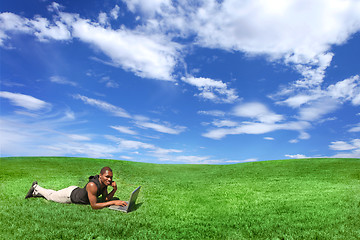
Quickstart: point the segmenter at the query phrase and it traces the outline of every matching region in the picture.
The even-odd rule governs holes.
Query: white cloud
[[[108,17],[106,13],[102,12],[100,12],[98,18],[99,24],[103,26],[106,26],[108,23]]]
[[[180,45],[170,41],[166,36],[153,34],[153,35],[146,34],[134,30],[130,30],[123,28],[116,30],[109,28],[104,28],[88,20],[76,17],[75,20],[68,24],[72,26],[73,31],[72,32],[73,36],[81,40],[94,46],[100,50],[110,58],[114,64],[132,72],[141,77],[151,78],[155,79],[173,81],[172,73],[179,56]]]
[[[233,113],[235,116],[242,117],[246,117],[251,118],[264,123],[273,123],[278,122],[283,120],[283,116],[272,112],[264,105],[260,103],[254,102],[255,103],[250,103],[242,104],[237,106],[233,109]]]
[[[298,108],[303,105],[319,98],[323,95],[317,91],[316,93],[311,92],[308,94],[307,95],[303,94],[292,96],[287,99],[286,100],[277,102],[279,104],[284,104],[293,108]]]
[[[111,10],[110,14],[113,19],[117,20],[119,15],[120,7],[118,5],[114,5],[116,6]]]
[[[92,143],[70,142],[64,142],[62,143],[55,143],[51,145],[47,145],[41,146],[43,152],[47,152],[46,156],[47,155],[80,156],[85,156],[93,158],[113,158],[115,153],[119,153],[119,149],[115,146],[108,145],[106,144]]]
[[[78,94],[73,96],[76,99],[80,99],[85,103],[96,107],[102,110],[110,113],[116,116],[126,118],[130,118],[135,120],[135,125],[140,128],[151,129],[162,133],[173,134],[179,134],[187,129],[183,126],[176,126],[172,127],[169,123],[166,122],[162,124],[151,122],[150,123],[151,119],[143,116],[137,115],[132,116],[125,110],[119,107],[113,105],[104,101],[99,100],[91,98]],[[111,127],[123,133],[133,134],[133,136],[135,132],[126,127],[116,126]]]
[[[91,139],[90,137],[86,135],[72,134],[68,134],[66,135],[70,138],[69,139],[77,141],[90,141]]]
[[[187,129],[185,128],[187,127],[179,126],[171,127],[163,125],[157,123],[147,122],[143,122],[139,121],[135,123],[137,124],[136,125],[141,128],[149,128],[162,133],[173,134],[179,134]]]
[[[105,83],[105,86],[109,88],[118,88],[119,86],[119,84],[113,80],[111,79],[109,78],[111,77],[102,77],[100,80],[101,83]]]
[[[9,38],[11,38],[5,33],[10,31],[17,32],[32,33],[33,31],[29,25],[28,26],[29,20],[25,19],[15,14],[7,12],[3,12],[5,13],[0,13],[0,46],[4,46],[4,41]]]
[[[353,76],[353,77],[340,81],[333,85],[330,85],[327,89],[327,91],[328,95],[336,99],[338,99],[344,101],[351,101],[353,105],[358,106],[356,105],[360,105],[360,76],[358,75]]]
[[[75,114],[74,112],[70,110],[66,110],[64,114],[66,115],[62,118],[65,120],[75,120],[76,116],[75,118]]]
[[[298,118],[301,120],[309,121],[313,121],[321,119],[324,116],[334,111],[339,108],[339,102],[332,98],[321,98],[314,102],[313,102],[307,106],[304,107],[299,110],[299,114]]]
[[[0,20],[1,24],[0,31],[0,46],[4,46],[4,41],[9,38],[7,32],[19,32],[33,34],[41,41],[52,40],[68,40],[72,38],[77,38],[96,47],[109,57],[114,65],[133,72],[140,77],[171,81],[175,80],[172,75],[175,66],[180,55],[181,45],[171,41],[170,38],[163,34],[151,34],[145,33],[135,30],[131,30],[123,28],[115,30],[108,26],[108,21],[106,13],[100,13],[98,23],[85,19],[80,18],[78,14],[71,14],[63,12],[59,12],[52,24],[47,19],[37,16],[31,20],[24,18],[12,13],[4,13],[0,14]]]
[[[310,135],[304,131],[312,126],[310,123],[302,120],[298,121],[292,121],[284,122],[284,117],[269,110],[264,104],[257,102],[250,103],[240,104],[234,107],[230,113],[233,116],[245,118],[249,118],[253,121],[244,121],[240,123],[238,122],[226,119],[216,120],[213,121],[212,125],[218,128],[216,129],[211,129],[206,132],[202,136],[213,139],[222,139],[228,135],[249,134],[263,134],[275,131],[282,130],[299,131],[299,139],[309,139]],[[272,138],[266,137],[263,139],[270,140],[275,140]],[[292,143],[298,142],[298,140],[293,140]]]
[[[202,47],[224,49],[230,51],[238,51],[253,55],[262,55],[267,56],[269,60],[282,60],[304,76],[294,83],[292,87],[306,89],[318,87],[323,81],[326,68],[330,65],[333,55],[330,51],[332,46],[342,44],[353,34],[360,30],[360,2],[355,0],[331,0],[305,1],[297,0],[269,2],[260,0],[246,1],[226,0],[222,1],[212,0],[196,2],[186,1],[175,2],[167,0],[146,1],[142,0],[124,0],[129,10],[135,14],[140,14],[144,23],[131,30],[123,26],[119,29],[112,29],[110,25],[103,25],[108,22],[106,13],[101,13],[98,22],[82,18],[77,14],[61,13],[59,4],[53,4],[49,7],[49,11],[59,14],[53,16],[52,22],[39,16],[29,19],[10,13],[1,13],[0,18],[0,45],[4,46],[4,41],[9,38],[9,32],[21,32],[33,34],[40,40],[64,40],[75,38],[94,46],[110,58],[114,65],[133,72],[140,77],[174,81],[174,68],[183,58],[181,50],[184,46],[173,41],[173,39],[196,39],[196,44]],[[207,81],[206,86],[196,86],[201,89],[200,97],[215,101],[226,102],[232,102],[238,99],[234,89],[227,89],[221,81],[212,80],[212,82]],[[119,8],[116,4],[109,14],[114,19],[118,18]],[[298,99],[289,99],[288,104],[297,105],[306,100]],[[353,104],[360,104],[360,94],[353,98]],[[197,78],[197,82],[201,82],[201,78]]]
[[[109,112],[114,115],[120,117],[126,118],[130,118],[131,117],[125,110],[121,108],[100,100],[89,98],[85,96],[79,94],[72,96],[76,99],[79,99],[83,101],[86,105],[87,104],[97,107],[102,110],[105,111]]]
[[[300,134],[298,138],[302,140],[305,140],[310,139],[310,135],[308,133],[304,132],[300,132]]]
[[[122,133],[133,135],[137,135],[138,133],[136,131],[132,130],[128,127],[122,126],[112,126],[110,127]]]
[[[106,138],[114,142],[118,145],[119,149],[123,151],[132,150],[132,151],[137,150],[142,151],[140,150],[145,150],[144,155],[153,156],[151,157],[156,157],[157,160],[164,161],[172,161],[178,157],[179,156],[174,156],[170,154],[175,154],[183,152],[182,150],[174,149],[165,149],[157,146],[153,144],[146,143],[139,141],[130,140],[126,139],[118,138],[111,136],[106,136]],[[136,152],[136,154],[141,154],[138,152]]]
[[[225,162],[222,160],[211,159],[211,157],[207,156],[202,156],[186,155],[182,155],[180,156],[167,156],[159,157],[159,160],[162,161],[172,162],[177,163],[194,164],[219,164]]]
[[[57,76],[51,76],[50,79],[51,82],[61,84],[69,85],[73,86],[77,86],[77,83],[72,81],[67,80],[65,77]]]
[[[221,139],[228,135],[249,134],[263,134],[279,130],[285,130],[302,131],[310,127],[310,123],[303,121],[297,122],[290,122],[281,124],[273,123],[244,122],[240,126],[233,128],[224,128],[214,129],[207,132],[202,136],[214,139]]]
[[[169,0],[154,0],[150,1],[146,0],[122,0],[126,3],[129,10],[134,13],[138,11],[139,11],[144,15],[153,16],[157,13],[161,13],[162,9],[166,8],[167,9],[171,7],[171,1]]]
[[[54,24],[48,23],[50,22],[46,19],[41,17],[35,17],[35,19],[34,20],[30,20],[30,25],[32,25],[34,30],[35,30],[34,34],[40,41],[55,40],[67,40],[71,39],[71,34],[68,29],[68,28],[63,22],[59,21],[55,21]]]
[[[284,156],[291,158],[299,159],[308,158],[306,156],[302,154],[299,154],[291,155],[288,154]]]
[[[167,155],[171,153],[179,153],[183,152],[182,150],[174,149],[168,149],[158,148],[153,151],[150,151],[156,155],[160,155],[162,156]]]
[[[264,137],[265,140],[270,140],[271,141],[276,140],[274,138],[270,137]]]
[[[213,125],[217,127],[235,127],[239,125],[238,123],[230,120],[215,120],[214,122],[213,120]]]
[[[192,156],[176,156],[184,151],[177,149],[168,149],[159,147],[154,144],[109,136],[104,137],[114,143],[107,144],[103,142],[102,136],[69,132],[62,129],[74,124],[76,119],[72,111],[68,110],[60,114],[55,114],[44,116],[39,116],[35,119],[29,118],[25,115],[21,117],[16,116],[0,117],[0,148],[1,156],[73,156],[97,158],[116,158],[116,156],[122,155],[120,158],[130,160],[134,158],[130,157],[124,157],[122,154],[131,155],[135,154],[140,155],[143,161],[158,161],[161,157],[161,161],[176,162],[183,163],[208,163],[218,163],[221,161],[212,160],[208,157]],[[114,126],[115,129],[132,133],[130,128],[118,126]]]
[[[198,111],[198,114],[207,115],[214,116],[218,117],[226,115],[225,114],[225,112],[218,110],[212,110],[208,111]]]
[[[355,150],[351,152],[345,153],[338,153],[332,156],[334,158],[360,158],[360,150],[358,149]]]
[[[74,156],[101,157],[112,158],[114,153],[119,151],[115,146],[92,142],[88,134],[79,134],[66,132],[61,130],[62,127],[75,123],[65,115],[66,116],[61,115],[56,118],[48,116],[42,118],[40,117],[35,120],[13,116],[0,118],[0,140],[1,156]]]
[[[360,132],[360,123],[358,123],[357,126],[353,127],[352,128],[347,131],[349,132]]]
[[[329,50],[332,45],[344,43],[351,35],[360,29],[360,2],[348,0],[324,0],[314,1],[290,0],[265,1],[259,0],[247,1],[227,0],[221,1],[211,0],[198,2],[182,1],[173,4],[169,1],[159,1],[151,6],[144,0],[126,0],[128,7],[133,12],[139,11],[148,20],[147,29],[154,31],[168,31],[176,35],[185,37],[195,35],[197,40],[197,44],[203,47],[218,48],[233,51],[240,51],[245,53],[266,55],[271,59],[283,59],[285,63],[290,64],[303,75],[303,79],[298,80],[295,84],[296,87],[306,88],[316,86],[322,83],[325,70],[329,65],[333,55]]]
[[[55,2],[51,3],[47,8],[47,10],[50,12],[55,12],[59,11],[59,10],[64,8],[63,6]]]
[[[250,158],[248,159],[240,161],[243,162],[255,162],[259,160],[256,158]]]
[[[68,40],[72,37],[67,27],[64,23],[59,20],[54,20],[54,23],[50,23],[47,19],[39,16],[35,16],[34,19],[28,19],[9,12],[0,13],[0,46],[4,46],[4,41],[10,37],[7,35],[9,32],[22,33],[33,34],[41,41],[46,41],[50,39],[59,40]]]
[[[331,142],[331,146],[330,144],[329,147],[331,150],[340,151],[342,151],[341,152],[334,155],[331,157],[338,158],[360,158],[360,139],[354,139],[348,142],[343,141],[339,141]]]
[[[199,77],[201,78],[189,77],[185,78],[185,77],[181,80],[202,89],[203,88],[223,88],[227,88],[227,85],[221,81],[217,81],[209,78],[205,78]]]
[[[47,109],[51,107],[49,103],[28,95],[17,93],[13,93],[5,91],[1,91],[0,93],[0,97],[8,99],[13,105],[25,108],[25,109],[33,111],[38,111],[43,109]]]
[[[215,80],[208,78],[202,78],[204,77],[197,78],[190,76],[188,77],[182,77],[181,79],[185,82],[198,88],[198,90],[202,92],[201,93],[197,95],[201,97],[203,97],[202,98],[216,102],[231,103],[235,102],[238,98],[234,89],[228,89],[227,84],[220,81]]]
[[[157,161],[168,162],[180,163],[191,164],[216,164],[223,163],[223,160],[215,160],[208,156],[181,155],[176,155],[184,151],[177,149],[166,149],[150,144],[139,141],[128,140],[126,139],[118,138],[111,136],[107,136],[108,139],[113,141],[117,143],[120,149],[125,150],[139,150],[139,151],[143,150],[147,151],[143,154],[155,157]]]
[[[135,150],[140,149],[155,149],[156,147],[152,144],[145,143],[138,141],[127,140],[123,139],[119,139],[119,141],[118,143],[120,148]]]
[[[292,95],[285,100],[277,101],[277,104],[284,104],[293,108],[299,108],[305,106],[305,107],[318,102],[323,101],[327,99],[332,99],[339,103],[343,103],[349,100],[355,106],[360,104],[360,77],[358,74],[347,79],[338,82],[329,86],[323,90],[319,88],[313,89],[309,89],[305,91],[301,90],[299,94]],[[288,89],[283,89],[283,91],[269,97],[273,98],[291,95],[294,94],[294,88]]]
[[[275,102],[278,104],[284,104],[293,108],[298,108],[299,112],[297,118],[301,120],[322,122],[335,119],[334,117],[324,118],[327,115],[336,111],[340,106],[346,102],[350,102],[356,106],[360,104],[360,78],[358,74],[347,79],[338,82],[329,86],[323,90],[319,88],[315,89],[310,89],[306,91],[300,91],[299,94],[291,96],[285,100]],[[274,98],[293,94],[295,92],[289,88],[287,92],[284,88],[284,92],[269,97]],[[358,128],[354,128],[349,131],[356,131]]]
[[[329,145],[330,149],[338,151],[343,151],[355,149],[359,146],[354,146],[356,145],[352,144],[342,141],[334,141],[336,142],[331,142],[331,145]]]
[[[119,157],[121,158],[120,159],[128,160],[132,160],[135,158],[128,156],[123,155]]]

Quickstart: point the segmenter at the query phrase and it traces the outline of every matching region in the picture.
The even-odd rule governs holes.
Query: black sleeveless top
[[[93,182],[96,184],[97,188],[97,192],[96,197],[98,197],[102,194],[101,187],[99,179],[99,175],[94,175],[96,176],[91,176],[89,177],[89,181],[85,186],[84,188],[79,188],[79,187],[73,190],[70,196],[71,200],[72,203],[81,204],[90,204],[88,197],[88,193],[86,189],[87,184],[91,182]]]

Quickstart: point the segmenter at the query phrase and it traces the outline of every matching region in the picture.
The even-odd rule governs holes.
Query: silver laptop
[[[127,205],[128,206],[121,206],[111,205],[109,208],[109,209],[116,210],[128,213],[129,212],[130,212],[135,205],[136,200],[140,191],[141,186],[140,186],[134,190],[131,195],[129,201],[126,201]]]

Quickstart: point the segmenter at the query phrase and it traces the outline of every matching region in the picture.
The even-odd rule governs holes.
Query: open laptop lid
[[[136,200],[138,196],[138,194],[140,190],[141,186],[139,186],[139,187],[135,189],[132,193],[130,197],[130,199],[128,203],[127,212],[131,211],[132,209],[135,205]]]
[[[138,194],[140,190],[141,186],[137,187],[132,193],[128,202],[125,202],[129,205],[125,206],[119,206],[113,205],[109,206],[109,209],[116,210],[128,213],[129,212],[130,212],[135,205],[135,203],[137,199]]]

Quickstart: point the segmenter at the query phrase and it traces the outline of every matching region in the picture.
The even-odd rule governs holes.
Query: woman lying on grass
[[[90,176],[89,181],[84,188],[80,188],[76,186],[71,186],[67,188],[57,191],[40,187],[35,180],[32,185],[25,198],[25,199],[33,197],[43,197],[48,200],[61,203],[89,204],[90,204],[93,209],[101,209],[112,205],[125,206],[128,204],[124,201],[116,200],[111,200],[113,197],[117,189],[116,182],[112,181],[113,175],[111,168],[107,167],[101,168],[100,175]],[[98,203],[97,199],[101,194],[105,202]],[[107,187],[112,185],[113,190],[108,194]]]

